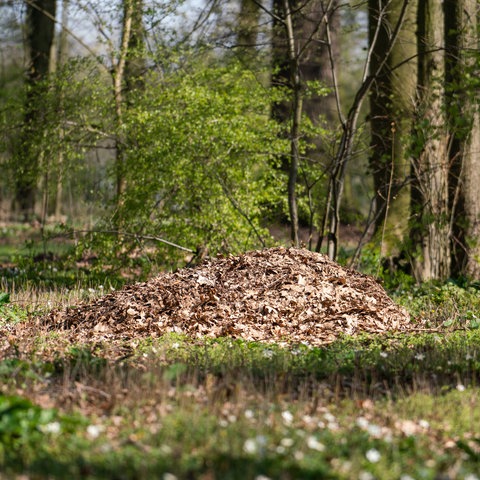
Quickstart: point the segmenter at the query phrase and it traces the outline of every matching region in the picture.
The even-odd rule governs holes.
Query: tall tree
[[[448,125],[450,132],[450,202],[452,222],[452,274],[462,275],[476,280],[480,279],[480,119],[478,96],[479,52],[479,23],[480,5],[477,0],[445,0],[446,67],[446,85]]]
[[[375,231],[384,236],[385,249],[381,252],[388,256],[397,254],[401,243],[408,230],[410,199],[408,180],[410,176],[410,163],[407,140],[411,135],[414,107],[417,71],[416,56],[416,23],[417,1],[411,1],[407,10],[403,26],[385,62],[385,53],[392,30],[402,10],[403,0],[369,0],[368,8],[369,16],[369,40],[372,45],[375,35],[379,35],[374,45],[370,70],[375,73],[380,63],[384,62],[370,95],[371,152],[370,157],[370,168],[373,174],[376,209],[375,222]]]
[[[291,145],[291,153],[289,158],[284,160],[284,168],[288,173],[288,199],[290,218],[292,243],[298,244],[299,220],[297,202],[297,184],[301,166],[300,144],[302,116],[306,116],[316,127],[323,119],[332,122],[336,115],[334,92],[326,97],[315,92],[305,95],[309,82],[323,82],[333,89],[334,83],[332,64],[338,55],[338,45],[336,41],[339,25],[339,16],[337,10],[337,1],[312,0],[305,2],[286,0],[274,0],[273,5],[274,24],[272,34],[272,48],[273,66],[272,85],[286,88],[290,92],[288,100],[274,104],[272,111],[273,118],[286,127]],[[315,147],[307,149],[305,157],[314,162],[325,156],[325,150],[319,138],[312,137],[306,140]]]
[[[419,0],[417,20],[418,50],[418,96],[415,144],[415,157],[412,162],[414,181],[412,188],[412,212],[413,220],[411,236],[416,250],[413,259],[415,277],[420,281],[436,279],[441,280],[448,278],[450,269],[448,182],[449,161],[447,147],[447,133],[444,101],[445,97],[444,78],[445,74],[444,51],[444,21],[442,4],[436,0]]]
[[[376,69],[371,68],[373,52],[376,47],[376,43],[380,41],[379,36],[381,29],[382,16],[378,18],[377,25],[370,41],[361,84],[356,92],[353,100],[345,118],[341,118],[342,133],[330,173],[326,207],[325,224],[327,235],[327,252],[330,258],[335,259],[337,254],[340,222],[340,209],[343,192],[346,168],[352,156],[357,132],[358,120],[363,103],[374,83],[382,71],[403,27],[409,5],[411,0],[403,0],[399,13],[388,37],[383,57],[377,63]]]
[[[16,209],[23,219],[28,219],[34,214],[38,179],[39,175],[40,161],[42,154],[38,148],[38,134],[42,127],[43,110],[42,105],[42,98],[47,87],[46,83],[50,69],[52,44],[54,39],[54,29],[56,6],[55,0],[27,0],[26,5],[26,46],[28,54],[27,77],[27,89],[23,130],[20,141],[20,146],[16,156],[16,163],[17,169],[16,173],[15,196]]]
[[[136,91],[143,89],[144,83],[145,64],[143,12],[143,0],[123,0],[122,32],[117,61],[114,65],[112,73],[113,77],[113,85],[117,126],[116,145],[116,196],[118,209],[116,220],[121,223],[118,217],[123,203],[123,199],[127,186],[127,157],[128,145],[130,140],[126,131],[125,120],[125,114],[131,104],[131,100]]]

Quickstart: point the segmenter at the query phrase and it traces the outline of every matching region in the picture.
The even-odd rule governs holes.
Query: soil
[[[37,322],[37,327],[58,333],[70,342],[104,344],[108,342],[136,340],[149,337],[158,337],[170,331],[194,337],[217,337],[226,336],[254,341],[306,343],[315,347],[331,342],[342,334],[353,335],[364,332],[406,331],[412,328],[408,313],[389,298],[382,286],[371,277],[343,267],[330,260],[326,256],[302,249],[277,247],[223,258],[208,259],[198,266],[159,275],[147,282],[132,284],[88,303],[51,312]]]

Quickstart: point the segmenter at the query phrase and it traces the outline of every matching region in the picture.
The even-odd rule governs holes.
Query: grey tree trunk
[[[455,276],[464,276],[471,279],[480,280],[480,127],[478,93],[470,80],[478,75],[478,50],[479,40],[478,27],[480,4],[475,0],[445,0],[445,22],[447,65],[446,74],[448,123],[450,131],[450,203],[452,214],[452,271]]]
[[[416,154],[413,163],[412,209],[413,217],[411,236],[415,249],[415,254],[413,260],[414,272],[418,281],[437,280],[444,280],[450,276],[450,263],[448,181],[449,162],[447,146],[448,141],[444,103],[445,94],[444,83],[445,68],[444,57],[444,38],[443,5],[436,0],[420,0],[417,19],[418,49],[418,80],[416,134],[414,147]]]
[[[398,254],[405,236],[408,231],[408,221],[410,214],[410,199],[409,182],[411,161],[408,155],[408,140],[411,134],[414,111],[417,71],[416,50],[416,23],[417,1],[412,1],[405,14],[404,24],[392,49],[380,72],[370,95],[371,152],[370,157],[370,167],[373,174],[375,194],[375,230],[379,237],[383,237],[382,248],[382,256],[393,256]],[[380,19],[380,27],[377,40],[372,54],[371,71],[375,72],[385,57],[385,52],[392,30],[402,10],[403,0],[369,0],[369,38],[372,43]]]

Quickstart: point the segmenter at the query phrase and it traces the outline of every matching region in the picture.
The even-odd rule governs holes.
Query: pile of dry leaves
[[[373,278],[342,267],[320,254],[301,249],[279,247],[246,253],[242,255],[208,260],[199,266],[160,275],[147,282],[134,284],[85,304],[52,312],[41,321],[48,330],[62,331],[72,342],[103,342],[161,336],[168,332],[175,332],[195,337],[202,336],[216,337],[227,336],[249,340],[303,342],[313,345],[325,344],[337,338],[341,333],[351,335],[362,332],[404,331],[411,328],[408,312],[393,303],[384,290]]]

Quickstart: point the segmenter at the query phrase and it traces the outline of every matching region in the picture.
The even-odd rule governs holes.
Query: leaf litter
[[[24,338],[34,322],[37,330],[56,333],[69,343],[107,344],[137,342],[141,339],[158,337],[173,332],[191,337],[224,337],[239,338],[249,341],[305,343],[316,347],[332,342],[341,335],[355,335],[361,333],[379,333],[406,331],[414,329],[407,311],[393,302],[379,283],[372,277],[341,266],[323,255],[303,249],[276,247],[230,256],[208,259],[197,266],[159,275],[146,282],[132,284],[93,300],[74,306],[53,310],[46,315],[9,327],[8,335]]]

